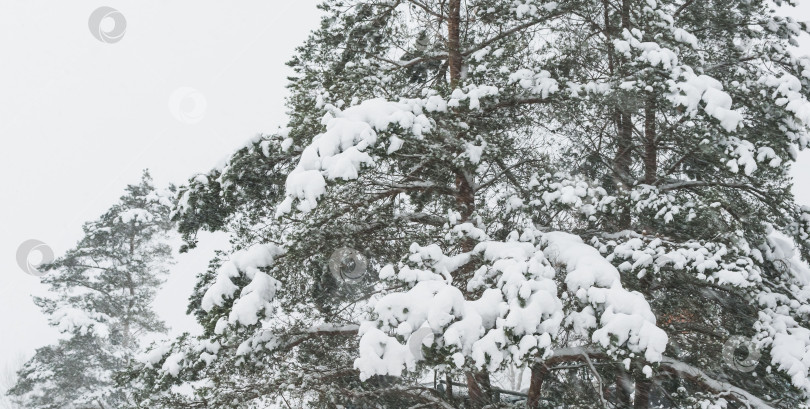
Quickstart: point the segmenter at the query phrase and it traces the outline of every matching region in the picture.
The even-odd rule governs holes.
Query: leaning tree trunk
[[[620,366],[617,368],[615,384],[616,388],[617,401],[621,408],[629,408],[631,404],[631,399],[633,382],[628,374],[623,367]]]
[[[492,389],[488,372],[481,370],[483,371],[466,372],[466,378],[471,408],[481,408],[491,403],[492,403]]]
[[[643,375],[639,375],[636,380],[635,385],[634,405],[633,408],[636,409],[648,409],[650,406],[650,394],[652,386],[651,380],[647,378]]]
[[[537,363],[531,367],[531,378],[528,392],[527,405],[527,409],[534,409],[539,407],[540,397],[542,390],[543,381],[550,372],[548,366],[542,363]]]

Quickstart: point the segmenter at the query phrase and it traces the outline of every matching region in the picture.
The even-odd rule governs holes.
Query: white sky
[[[41,291],[38,278],[26,275],[16,266],[15,253],[20,243],[31,238],[47,242],[59,256],[81,238],[81,224],[98,216],[117,200],[126,184],[138,181],[142,169],[149,168],[158,184],[181,183],[193,174],[210,169],[257,132],[271,131],[284,123],[285,78],[291,73],[285,63],[320,20],[315,0],[190,1],[186,0],[99,3],[95,1],[39,1],[5,0],[0,3],[0,189],[3,198],[0,211],[0,369],[52,341],[56,336],[31,301],[31,292]],[[201,250],[180,258],[155,305],[175,330],[189,329],[194,321],[183,317],[195,274],[205,269],[213,249],[224,240],[204,242]],[[98,41],[89,31],[88,20],[94,9],[107,5],[117,8],[126,18],[127,30],[121,42],[109,44]],[[169,106],[170,95],[180,87],[193,87],[205,98],[206,108],[201,120],[194,124],[184,123],[172,116]]]
[[[194,173],[208,170],[258,131],[270,131],[284,123],[284,87],[289,70],[284,64],[319,21],[315,0],[255,0],[235,2],[175,0],[102,3],[86,1],[43,1],[5,0],[0,3],[0,184],[3,194],[0,213],[0,369],[56,338],[31,301],[31,293],[41,290],[37,278],[24,274],[16,265],[15,253],[20,243],[29,239],[43,240],[59,255],[81,238],[81,224],[98,216],[119,198],[125,184],[137,181],[143,168],[149,168],[158,184],[181,183]],[[193,328],[193,321],[183,315],[195,275],[205,268],[211,251],[224,242],[221,236],[203,242],[200,250],[180,258],[155,306],[176,331]],[[104,44],[91,35],[87,18],[98,7],[107,5],[117,8],[127,20],[127,31],[120,43]],[[183,87],[195,88],[207,103],[199,123],[185,124],[173,116],[168,105],[172,93]],[[810,152],[804,152],[795,171],[798,201],[810,205]],[[793,15],[802,20],[810,20],[810,0],[799,1],[803,4]],[[810,38],[804,37],[803,50],[810,53]]]

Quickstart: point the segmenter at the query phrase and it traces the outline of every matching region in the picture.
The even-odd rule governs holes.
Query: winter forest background
[[[3,65],[0,128],[6,191],[2,242],[7,254],[0,279],[0,387],[31,407],[474,407],[519,405],[593,407],[800,407],[810,395],[810,333],[807,256],[810,213],[795,205],[810,205],[810,158],[806,151],[810,62],[792,57],[810,53],[810,37],[788,18],[810,20],[810,4],[767,14],[768,1],[482,1],[353,1],[316,10],[314,2],[259,2],[239,6],[145,2],[137,8],[11,3],[0,5],[0,49],[11,63]],[[39,239],[59,257],[42,279],[22,273],[12,253],[29,239]],[[734,355],[734,340],[757,349],[753,362]],[[521,390],[523,395],[498,394],[498,389]],[[124,21],[127,31],[108,37]],[[743,16],[756,24],[732,25]]]

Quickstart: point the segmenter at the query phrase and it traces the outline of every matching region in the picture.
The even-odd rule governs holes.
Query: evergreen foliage
[[[62,334],[58,343],[40,348],[18,373],[18,381],[8,392],[21,406],[28,408],[120,408],[127,404],[127,393],[116,384],[115,377],[145,345],[141,340],[167,332],[165,325],[151,308],[151,304],[166,272],[172,251],[166,240],[170,227],[171,192],[156,192],[149,173],[145,172],[139,184],[127,186],[125,195],[98,219],[84,224],[84,237],[62,257],[43,267],[42,282],[47,285],[48,295],[35,298],[35,302],[56,329]]]
[[[200,228],[232,233],[233,254],[222,253],[200,277],[189,307],[205,330],[155,347],[128,374],[139,407],[524,407],[806,408],[810,397],[810,268],[810,209],[796,206],[791,193],[790,165],[808,144],[810,59],[794,55],[792,47],[807,26],[774,10],[791,2],[766,0],[592,0],[326,0],[321,25],[292,58],[288,129],[250,142],[222,168],[194,178],[180,190],[175,218],[190,247]],[[329,263],[342,247],[362,253],[368,272],[359,280],[342,280]],[[524,401],[512,404],[498,397],[504,375],[517,369],[530,375]],[[742,338],[760,358],[748,363],[729,341]],[[352,270],[360,260],[338,267]]]

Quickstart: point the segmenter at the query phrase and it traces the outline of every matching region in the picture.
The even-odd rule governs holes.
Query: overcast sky
[[[143,168],[150,168],[158,185],[183,182],[192,174],[208,170],[258,132],[271,131],[284,123],[284,87],[289,70],[284,64],[319,21],[315,0],[254,0],[237,2],[188,0],[112,2],[3,0],[0,4],[0,176],[3,198],[0,216],[0,369],[56,338],[31,301],[31,294],[41,290],[38,279],[22,272],[16,265],[15,253],[20,243],[31,238],[44,241],[59,256],[80,238],[82,222],[96,218],[119,198],[125,185],[137,181]],[[155,306],[176,331],[193,329],[193,321],[184,316],[186,301],[196,274],[204,268],[213,249],[224,244],[221,236],[203,240],[201,249],[180,258]],[[126,31],[118,42],[108,38],[106,43],[94,37],[89,28],[90,15],[101,6],[114,6],[126,22]],[[804,152],[795,170],[798,201],[810,205],[810,153]],[[810,4],[804,0],[797,17],[802,20],[810,20]],[[110,18],[102,22],[102,31],[111,31],[115,26]],[[803,51],[810,52],[810,39],[804,38]]]
[[[0,4],[0,168],[3,197],[0,212],[0,369],[56,338],[30,299],[32,292],[40,291],[38,278],[24,274],[16,265],[15,252],[24,240],[37,239],[50,245],[58,257],[80,239],[82,222],[96,218],[118,199],[127,183],[137,182],[143,168],[149,168],[158,184],[181,183],[194,173],[208,170],[258,132],[271,131],[284,124],[285,78],[291,73],[285,63],[320,20],[315,0],[188,1],[184,0],[120,2],[2,0]],[[176,330],[189,329],[194,321],[183,317],[195,274],[205,269],[212,250],[223,243],[222,239],[205,242],[199,251],[180,258],[155,306]],[[94,37],[89,28],[90,15],[101,6],[113,6],[126,20],[126,31],[120,41],[105,43]],[[115,29],[112,18],[103,21],[102,32]]]

